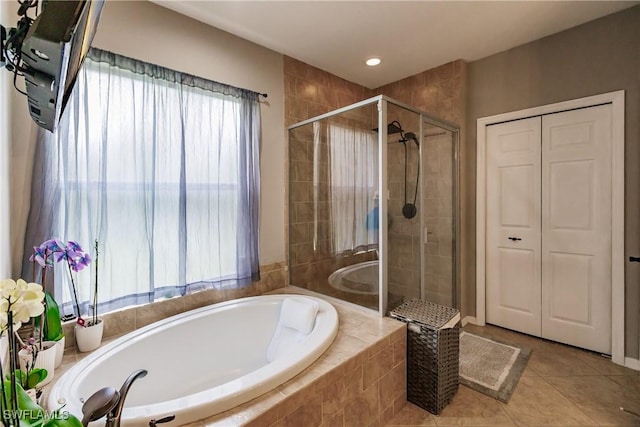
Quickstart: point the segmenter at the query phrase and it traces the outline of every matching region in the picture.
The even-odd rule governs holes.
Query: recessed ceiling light
[[[366,60],[366,65],[371,66],[376,66],[380,64],[382,59],[375,57],[371,58]]]

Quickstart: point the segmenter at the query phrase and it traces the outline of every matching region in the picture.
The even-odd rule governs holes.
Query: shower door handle
[[[508,239],[514,241],[519,241],[523,239],[516,237],[515,237],[508,237]]]

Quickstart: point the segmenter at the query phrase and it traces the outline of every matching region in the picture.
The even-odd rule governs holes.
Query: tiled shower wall
[[[453,264],[454,258],[453,233],[454,222],[453,209],[453,154],[452,133],[440,129],[429,129],[425,139],[426,152],[423,191],[425,204],[424,208],[425,222],[427,230],[425,249],[425,299],[440,304],[450,306],[456,305],[452,298],[452,286],[454,286]]]
[[[366,99],[375,95],[374,91],[351,82],[292,58],[284,56],[285,98],[285,127],[302,121]]]
[[[373,90],[357,85],[297,60],[285,56],[284,63],[285,89],[285,121],[287,126],[379,94],[383,94],[455,124],[463,123],[464,110],[463,106],[466,65],[462,59]],[[290,163],[288,182],[295,195],[285,209],[294,209],[285,217],[291,220],[291,245],[287,244],[291,271],[291,284],[307,283],[311,289],[313,278],[328,275],[325,270],[335,268],[312,254],[313,220],[309,218],[313,167],[309,151],[314,139],[310,130],[300,129],[300,134],[291,145],[288,159]],[[417,296],[419,279],[419,219],[406,220],[401,214],[404,188],[404,153],[401,146],[390,145],[389,164],[390,188],[390,208],[392,212],[389,247],[391,267],[389,288],[408,297]],[[444,212],[427,207],[427,226],[430,231],[425,262],[427,270],[427,291],[434,295],[443,290],[442,265],[452,265],[452,250],[446,259],[446,246],[437,243],[451,238],[440,224],[444,221],[441,216]],[[409,190],[414,189],[417,169],[411,156],[407,178]],[[417,119],[398,116],[405,130],[417,132]],[[429,182],[443,181],[437,174],[446,171],[440,168],[436,175],[432,175],[424,189],[427,198],[433,198],[436,193],[427,189]],[[410,147],[410,156],[416,155],[415,147]],[[390,110],[389,120],[396,119]],[[437,173],[431,164],[431,173]],[[310,196],[302,195],[306,190]],[[359,260],[343,263],[351,264]]]
[[[366,254],[355,256],[350,260],[345,258],[335,260],[330,251],[328,219],[329,221],[327,143],[321,143],[317,152],[319,168],[316,206],[314,206],[314,188],[313,184],[314,158],[314,142],[313,127],[309,125],[292,130],[288,156],[288,183],[290,192],[286,208],[290,231],[287,238],[288,258],[290,262],[291,276],[290,284],[321,292],[322,285],[326,289],[326,278],[334,270],[342,266],[370,259],[371,255]],[[360,101],[373,96],[372,91],[294,59],[285,56],[284,61],[285,91],[285,124],[288,126]],[[339,118],[368,126],[373,118],[367,111],[358,109]],[[314,242],[314,229],[317,225],[319,238]]]
[[[375,94],[383,94],[421,110],[433,116],[450,122],[456,125],[462,125],[464,116],[464,108],[466,64],[463,60],[457,60],[381,87],[375,90]]]
[[[447,305],[453,305],[451,287],[457,285],[453,281],[453,225],[452,197],[453,192],[452,159],[452,142],[450,132],[444,134],[428,127],[425,131],[425,146],[423,150],[425,170],[423,172],[424,212],[427,230],[427,239],[424,262],[425,266],[426,300]],[[383,94],[458,126],[464,122],[464,102],[465,92],[466,62],[458,60],[433,69],[429,70],[376,89],[376,94]],[[394,216],[395,225],[390,229],[390,250],[391,258],[390,273],[395,269],[399,269],[395,276],[400,278],[396,283],[407,296],[415,296],[416,271],[419,267],[414,260],[419,259],[420,247],[419,221],[415,218],[409,221],[401,216]],[[405,125],[404,120],[410,123],[411,115],[401,111],[399,120],[407,131],[418,131]],[[414,188],[416,169],[410,167],[408,175],[409,189]],[[389,173],[399,173],[396,160],[395,167],[390,154]],[[403,195],[401,191],[390,187],[391,193]],[[389,286],[392,291],[391,273]],[[423,208],[418,204],[418,212]],[[390,177],[390,186],[394,183]],[[393,258],[400,257],[400,261]]]

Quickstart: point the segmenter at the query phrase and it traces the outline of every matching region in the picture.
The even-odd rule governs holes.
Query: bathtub
[[[82,402],[103,386],[112,386],[118,389],[130,373],[138,369],[146,369],[149,375],[134,382],[127,396],[121,423],[126,426],[147,426],[150,420],[174,414],[177,418],[166,426],[177,426],[211,416],[248,401],[280,385],[306,368],[330,346],[338,330],[338,316],[334,306],[318,298],[290,294],[250,297],[220,303],[183,313],[157,322],[127,334],[100,348],[80,361],[59,378],[51,390],[47,403],[50,410],[65,405],[64,409],[82,419]],[[281,306],[284,300],[291,297],[314,300],[320,307],[312,331],[269,363],[266,354],[279,320]],[[104,425],[104,419],[91,424]]]
[[[328,279],[329,284],[334,288],[346,292],[365,295],[377,295],[379,287],[379,261],[375,260],[350,265],[339,269],[331,274]]]

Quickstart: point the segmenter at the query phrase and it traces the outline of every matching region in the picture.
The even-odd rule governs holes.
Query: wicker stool
[[[458,390],[459,380],[459,338],[460,320],[459,310],[416,299],[412,299],[390,312],[390,316],[401,321],[408,323],[407,348],[407,400],[434,414],[439,414],[450,401]]]

